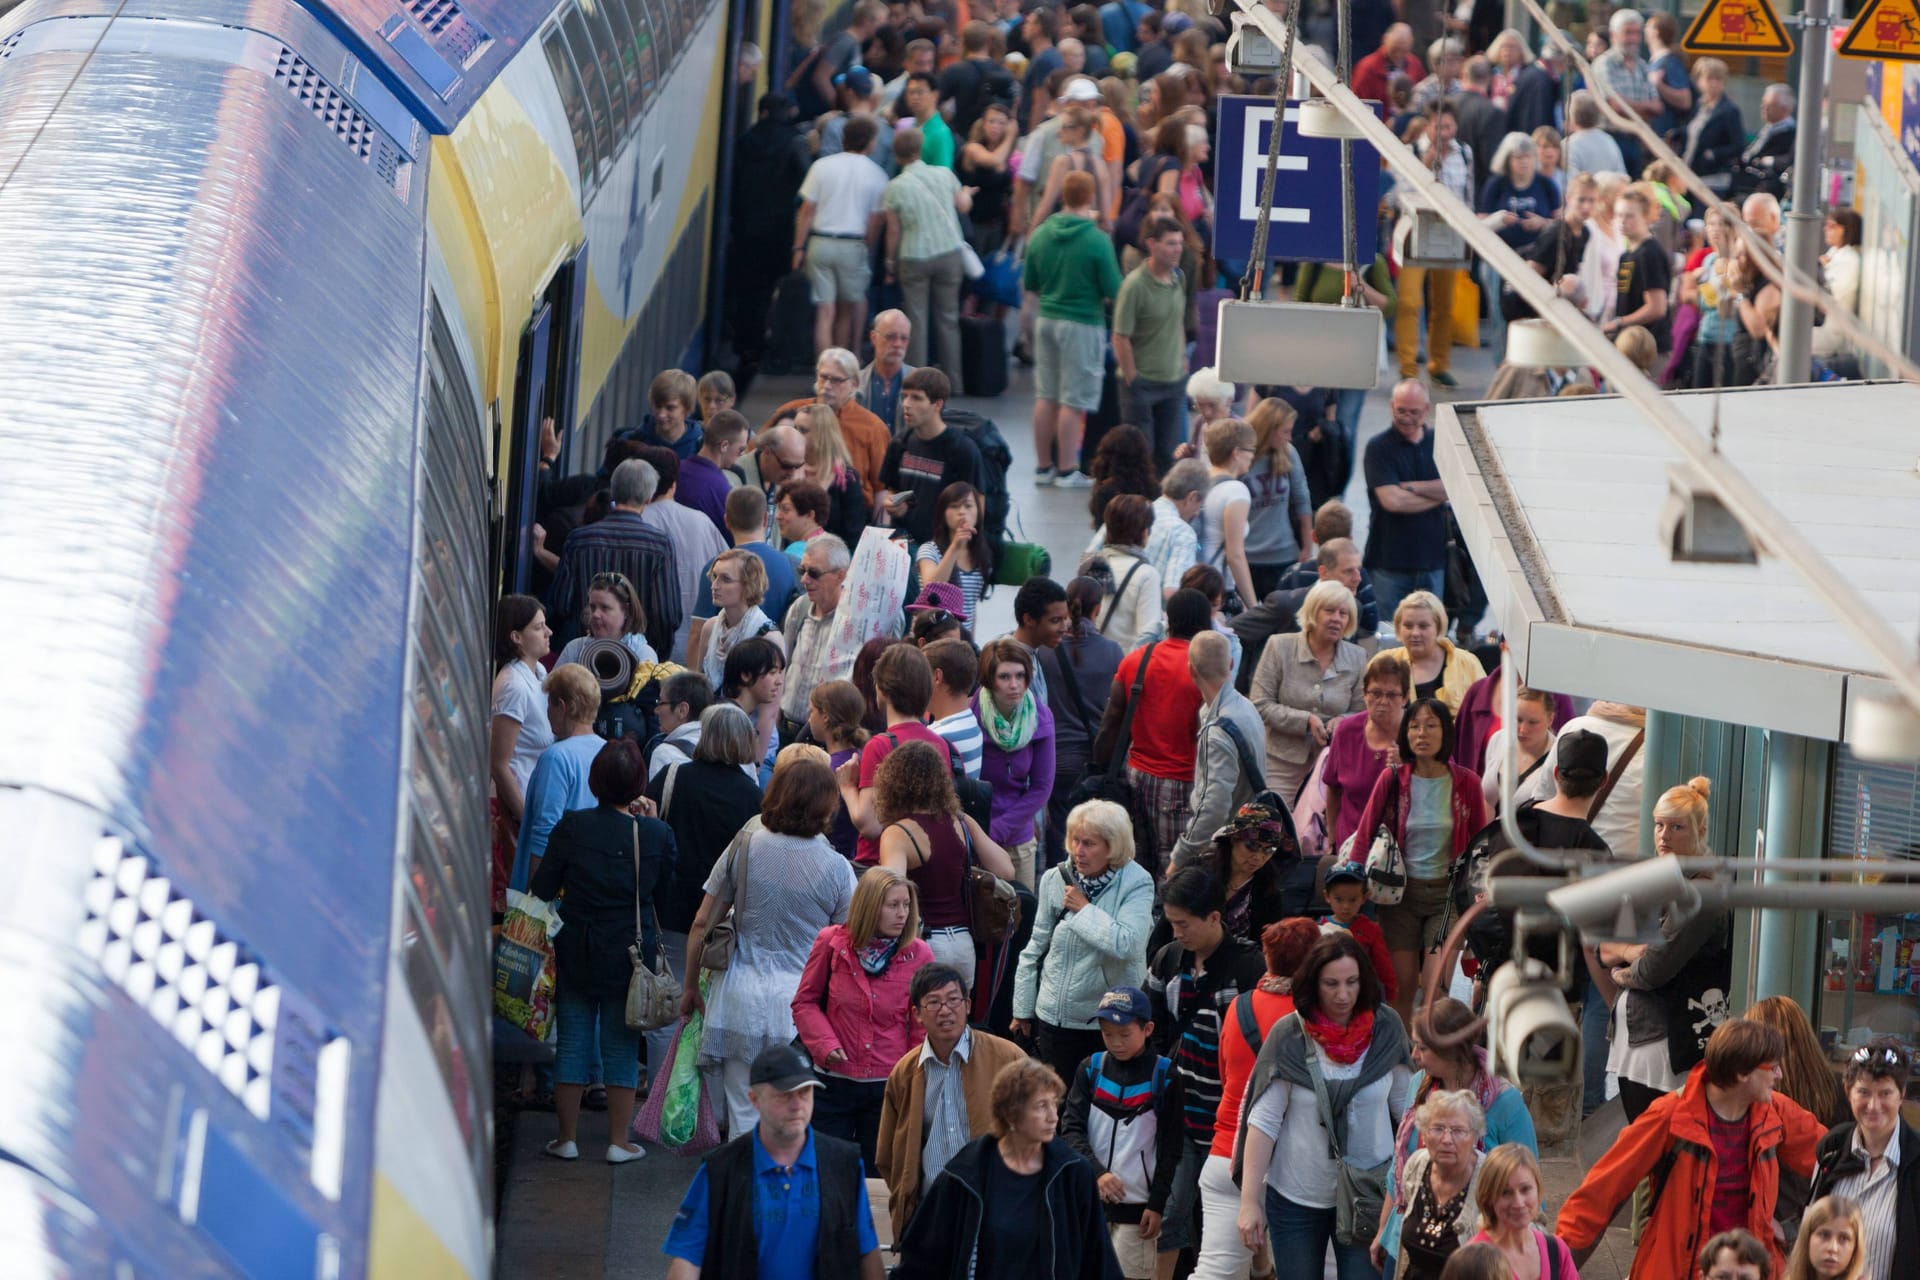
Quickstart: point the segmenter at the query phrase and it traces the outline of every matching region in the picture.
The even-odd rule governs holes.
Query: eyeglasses
[[[1370,703],[1401,701],[1405,699],[1406,694],[1398,690],[1365,690],[1363,694],[1363,700]]]
[[[966,1007],[968,1001],[967,997],[962,994],[943,998],[930,996],[922,1000],[920,1008],[929,1012],[955,1010]]]
[[[839,569],[821,569],[810,566],[802,566],[800,570],[801,575],[810,580],[817,580],[835,573],[845,572]]]
[[[1443,1125],[1430,1126],[1424,1131],[1428,1136],[1449,1138],[1457,1141],[1472,1137],[1472,1129],[1463,1126]]]
[[[828,385],[841,385],[849,383],[853,380],[847,376],[819,373],[816,377],[816,383],[824,383]]]

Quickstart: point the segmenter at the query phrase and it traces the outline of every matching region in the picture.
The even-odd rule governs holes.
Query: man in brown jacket
[[[970,1141],[992,1131],[991,1097],[994,1080],[1004,1067],[1027,1057],[1013,1042],[967,1026],[968,996],[961,973],[948,965],[931,962],[913,974],[909,994],[914,1014],[927,1033],[924,1044],[902,1056],[887,1079],[878,1133],[876,1167],[888,1187],[894,1240],[900,1240],[922,1193],[953,1155]]]
[[[826,348],[816,360],[815,396],[793,400],[779,406],[766,421],[767,428],[817,402],[833,409],[838,418],[844,444],[861,479],[864,496],[870,504],[878,488],[880,468],[893,435],[888,425],[855,400],[860,369],[856,355],[844,348]]]

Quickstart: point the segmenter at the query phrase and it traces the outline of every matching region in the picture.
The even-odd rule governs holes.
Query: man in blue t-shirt
[[[1431,402],[1423,384],[1413,378],[1397,383],[1391,397],[1393,428],[1374,437],[1364,449],[1364,472],[1371,515],[1364,560],[1374,584],[1379,618],[1390,621],[1401,599],[1419,589],[1443,595],[1446,557],[1446,492],[1435,465],[1433,436],[1425,423]]]
[[[813,1089],[826,1087],[790,1045],[764,1050],[751,1064],[749,1094],[760,1115],[757,1126],[706,1156],[682,1202],[662,1250],[672,1260],[667,1280],[720,1280],[752,1271],[763,1280],[811,1280],[818,1274],[880,1280],[884,1272],[866,1191],[864,1166],[857,1146],[812,1131]]]

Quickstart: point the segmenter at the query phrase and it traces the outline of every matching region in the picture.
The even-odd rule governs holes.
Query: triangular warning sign
[[[1871,60],[1920,61],[1920,13],[1914,0],[1869,0],[1865,8],[1853,21],[1837,52],[1842,56]]]
[[[1684,51],[1694,54],[1789,55],[1794,47],[1792,37],[1782,25],[1769,0],[1708,0],[1690,26],[1682,43]]]

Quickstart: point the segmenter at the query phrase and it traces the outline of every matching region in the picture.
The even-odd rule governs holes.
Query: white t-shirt
[[[888,181],[885,171],[867,155],[841,152],[818,159],[808,170],[800,189],[800,197],[817,205],[811,228],[814,232],[839,236],[865,235],[872,214],[879,205]]]
[[[542,677],[524,661],[512,661],[497,674],[493,687],[491,715],[517,721],[521,725],[510,766],[523,797],[531,774],[541,753],[556,740],[548,719],[546,696],[542,687]]]
[[[1267,1185],[1294,1204],[1313,1209],[1333,1209],[1337,1174],[1313,1089],[1296,1087],[1276,1076],[1268,1089],[1252,1103],[1246,1122],[1276,1141],[1266,1179]],[[1392,1158],[1394,1135],[1411,1079],[1408,1067],[1401,1065],[1355,1092],[1347,1108],[1346,1158],[1356,1167],[1369,1168]],[[1358,1077],[1365,1058],[1346,1065],[1333,1062],[1316,1043],[1313,1048],[1322,1078],[1329,1082]]]
[[[1224,538],[1226,512],[1236,502],[1251,510],[1251,493],[1246,484],[1237,479],[1222,479],[1215,482],[1206,494],[1201,515],[1199,562],[1217,568],[1227,580],[1229,590],[1233,590],[1234,582],[1226,560]]]

